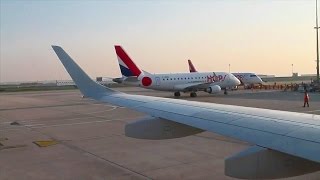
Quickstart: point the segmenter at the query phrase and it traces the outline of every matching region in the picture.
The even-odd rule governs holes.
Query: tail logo
[[[189,71],[192,72],[197,72],[197,71],[192,63],[190,59],[188,61],[189,67]]]
[[[131,76],[135,76],[138,77],[141,73],[141,71],[132,60],[124,50],[121,46],[117,46],[116,44],[115,48],[118,59],[119,64],[122,75],[127,77]]]
[[[146,76],[147,77],[143,77],[141,81],[143,86],[150,86],[152,83],[152,79],[151,78]]]

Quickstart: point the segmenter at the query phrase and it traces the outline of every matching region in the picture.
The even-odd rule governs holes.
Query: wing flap
[[[306,139],[320,143],[320,130],[319,128],[311,127],[304,127],[300,129],[299,129],[296,131],[294,131],[288,134],[288,136],[291,136],[303,139]]]
[[[263,117],[251,116],[246,115],[242,115],[242,117],[237,120],[230,123],[231,124],[237,126],[246,127],[251,129],[255,129],[267,132],[272,133],[283,135],[285,135],[298,129],[304,127],[298,125],[290,124],[279,121],[277,121],[273,119]]]

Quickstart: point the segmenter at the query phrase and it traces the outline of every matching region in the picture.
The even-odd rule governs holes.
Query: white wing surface
[[[161,139],[179,137],[186,135],[194,129],[194,133],[202,132],[200,130],[208,131],[248,142],[253,145],[253,149],[249,149],[226,160],[226,174],[233,177],[254,179],[257,178],[274,178],[294,176],[320,170],[320,115],[307,114],[255,108],[190,101],[137,95],[131,95],[112,90],[104,87],[91,80],[85,73],[66,53],[61,47],[56,46],[52,46],[54,50],[70,75],[84,96],[103,102],[125,107],[150,115],[152,118],[138,122],[138,124],[133,124],[125,130],[142,127],[145,129],[137,129],[138,135],[143,137],[148,130],[147,128],[168,127],[172,129],[159,130],[159,135],[152,134],[154,139]],[[155,133],[158,129],[152,129]],[[149,124],[144,126],[145,122]],[[262,171],[259,167],[263,167]]]

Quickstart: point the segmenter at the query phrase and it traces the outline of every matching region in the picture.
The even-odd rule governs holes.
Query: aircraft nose
[[[230,78],[231,80],[235,85],[236,86],[240,85],[241,83],[239,79],[234,76],[235,75],[230,74]]]

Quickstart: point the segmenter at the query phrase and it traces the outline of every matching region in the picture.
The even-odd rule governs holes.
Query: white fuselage
[[[229,73],[223,72],[207,72],[203,73],[187,73],[165,74],[148,74],[144,73],[137,78],[136,86],[137,85],[144,88],[157,90],[168,91],[179,91],[186,92],[190,89],[194,89],[191,91],[205,90],[209,86],[219,85],[222,88],[230,88],[236,86],[240,84],[239,80],[236,77]],[[126,83],[125,79],[122,83]],[[195,86],[197,88],[191,88]]]
[[[261,84],[263,83],[262,79],[254,73],[231,73],[240,80],[244,85],[248,85]]]

